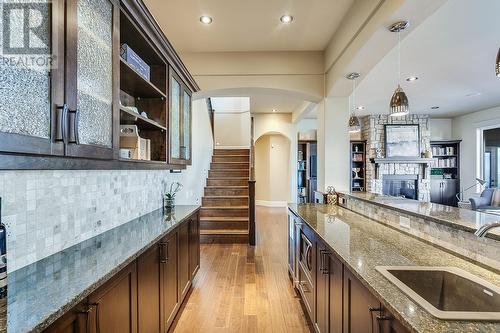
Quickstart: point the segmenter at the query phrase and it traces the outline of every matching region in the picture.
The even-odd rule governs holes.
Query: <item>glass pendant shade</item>
[[[499,77],[500,77],[500,48],[497,54],[496,63],[496,76]]]
[[[356,133],[361,131],[361,126],[359,118],[354,114],[350,116],[349,120],[348,129],[350,133]]]
[[[398,87],[395,91],[391,99],[390,104],[390,116],[394,116],[395,117],[400,116],[404,116],[409,114],[409,104],[408,99],[405,93],[400,86],[399,84]]]

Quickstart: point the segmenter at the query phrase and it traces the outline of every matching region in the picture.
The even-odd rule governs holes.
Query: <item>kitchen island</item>
[[[308,308],[309,315],[317,330],[321,332],[329,332],[336,325],[344,328],[343,332],[359,332],[381,322],[374,317],[387,321],[393,332],[457,332],[500,332],[500,322],[441,320],[430,314],[376,270],[375,266],[451,266],[461,268],[499,287],[500,277],[495,270],[484,268],[423,241],[342,207],[316,204],[289,204],[289,267],[290,275]],[[329,287],[329,299],[324,300],[325,284],[322,280],[325,273],[329,276],[327,283]],[[300,250],[309,248],[308,241],[312,250]],[[378,312],[372,317],[372,311]],[[343,272],[339,278],[339,270]],[[325,316],[325,306],[328,310]],[[305,261],[304,266],[300,261]]]

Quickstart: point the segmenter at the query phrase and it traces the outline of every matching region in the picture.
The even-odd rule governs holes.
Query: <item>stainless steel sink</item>
[[[462,320],[475,320],[500,321],[500,288],[488,282],[461,269],[453,267],[394,266],[377,266],[376,269],[428,312],[441,319]]]

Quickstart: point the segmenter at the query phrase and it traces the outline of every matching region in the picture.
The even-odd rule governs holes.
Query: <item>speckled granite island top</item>
[[[470,232],[475,232],[480,227],[500,220],[500,215],[484,213],[476,211],[426,202],[366,192],[341,192],[341,195],[349,196],[358,199],[366,201],[380,206],[416,216],[426,218],[439,223],[444,224]],[[500,229],[491,229],[485,236],[500,241]]]
[[[7,322],[7,332],[37,332],[41,331],[63,314],[76,305],[108,279],[130,263],[151,246],[157,242],[177,225],[199,208],[198,206],[177,206],[172,214],[164,215],[161,209],[147,214],[37,262],[13,272],[8,275]]]
[[[414,332],[453,333],[480,332],[500,332],[500,323],[456,321],[446,321],[435,318],[413,301],[374,268],[379,265],[400,266],[448,266],[459,267],[496,285],[500,285],[500,276],[494,272],[487,270],[400,232],[341,207],[316,204],[289,204],[289,208],[303,219],[332,249],[344,263],[363,283],[373,294],[377,296],[392,313],[406,326]]]

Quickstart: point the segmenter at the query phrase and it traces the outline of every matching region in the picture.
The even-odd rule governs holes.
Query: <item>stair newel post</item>
[[[250,147],[249,180],[248,184],[249,196],[249,244],[253,246],[256,244],[255,217],[255,186],[256,182],[255,177],[255,163],[254,140],[254,119],[252,116],[251,121],[251,134]]]

